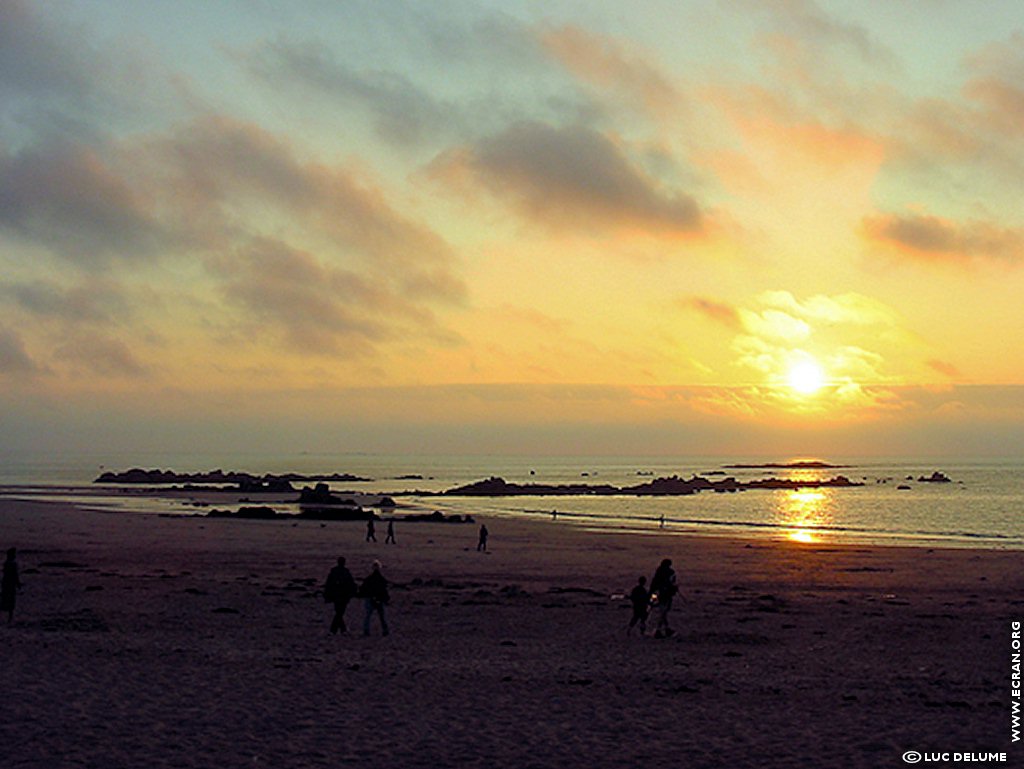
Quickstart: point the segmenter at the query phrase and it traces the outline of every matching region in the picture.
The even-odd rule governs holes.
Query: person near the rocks
[[[388,582],[381,572],[381,562],[374,560],[371,573],[364,579],[360,590],[360,594],[364,600],[365,614],[363,628],[363,636],[369,636],[371,620],[374,613],[378,614],[382,630],[382,635],[389,636],[389,629],[386,619],[385,608],[389,602]]]
[[[481,525],[479,532],[479,537],[477,551],[487,551],[487,542],[489,534],[486,525]]]
[[[346,561],[345,557],[338,557],[336,566],[332,568],[326,579],[323,592],[325,601],[334,604],[334,614],[330,628],[330,634],[345,633],[347,628],[344,618],[345,611],[350,601],[357,593],[357,586],[351,573],[346,567]]]
[[[394,520],[389,520],[387,528],[387,532],[386,536],[385,543],[397,544],[394,528]]]
[[[366,533],[366,542],[376,542],[375,531],[375,527],[374,516],[372,512],[367,522]]]

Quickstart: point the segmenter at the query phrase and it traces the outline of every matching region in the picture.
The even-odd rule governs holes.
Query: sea
[[[1024,461],[1019,458],[980,458],[942,459],[813,457],[835,467],[815,470],[734,465],[790,464],[808,457],[416,455],[412,454],[244,452],[212,455],[191,452],[30,454],[0,451],[0,497],[84,501],[74,493],[84,487],[93,490],[86,504],[100,510],[201,516],[205,511],[179,499],[108,494],[93,482],[102,472],[138,468],[199,472],[217,469],[263,474],[299,473],[307,476],[351,474],[368,480],[330,484],[333,491],[394,495],[401,506],[399,513],[440,511],[446,514],[469,514],[478,519],[527,518],[609,531],[760,537],[801,541],[1024,550]],[[661,497],[621,495],[478,497],[434,496],[438,492],[494,476],[516,483],[637,485],[658,477],[698,475],[717,481],[730,476],[742,481],[773,477],[807,481],[808,486],[786,490],[750,489],[732,493],[702,492],[694,495]],[[864,485],[848,487],[814,487],[814,481],[841,475]],[[950,479],[947,484],[923,481],[937,471]],[[296,505],[274,505],[282,512],[297,511]]]

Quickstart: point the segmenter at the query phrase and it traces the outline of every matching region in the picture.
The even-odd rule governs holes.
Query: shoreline
[[[928,549],[943,548],[973,551],[1024,552],[1024,541],[1017,537],[995,534],[898,531],[882,531],[850,526],[807,525],[743,520],[736,521],[675,517],[665,517],[665,528],[659,526],[660,516],[612,516],[599,513],[557,510],[557,521],[575,527],[647,536],[657,534],[766,541],[795,540],[810,544]],[[93,486],[26,484],[0,485],[0,501],[24,498],[50,498],[53,504],[88,506],[90,499],[117,500],[115,508],[91,507],[95,511],[205,518],[213,507],[266,506],[297,507],[297,492],[246,492],[235,489],[158,488],[142,486]],[[360,506],[373,508],[381,498],[391,497],[398,501],[394,508],[377,509],[377,519],[402,521],[402,516],[421,514],[441,510],[446,514],[484,516],[506,520],[551,521],[551,509],[476,510],[475,502],[486,508],[493,501],[491,497],[446,496],[423,496],[410,503],[413,493],[373,492],[342,489],[331,493],[354,500]],[[163,500],[165,504],[148,510],[140,509],[151,500]],[[750,490],[745,493],[760,493],[764,490]],[[143,503],[133,510],[132,502]],[[537,497],[539,501],[547,502],[549,498]]]

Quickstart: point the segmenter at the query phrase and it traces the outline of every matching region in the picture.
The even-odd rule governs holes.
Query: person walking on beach
[[[346,633],[347,629],[344,616],[348,604],[357,592],[357,586],[351,573],[346,567],[346,561],[345,557],[338,557],[336,566],[332,568],[327,577],[324,588],[324,600],[334,604],[334,614],[330,628],[330,634]]]
[[[17,591],[22,587],[16,559],[17,549],[13,547],[7,550],[2,572],[2,580],[0,580],[0,611],[8,612],[8,623],[13,622],[13,613],[15,608]]]
[[[666,558],[661,562],[652,579],[650,585],[652,600],[656,607],[657,617],[654,638],[671,637],[674,633],[669,624],[668,616],[672,605],[672,601],[678,590],[675,572],[672,568],[672,560]]]
[[[387,528],[387,532],[386,536],[385,543],[398,544],[395,537],[394,526],[394,520],[389,520]]]
[[[487,542],[489,534],[486,525],[481,525],[479,532],[479,537],[477,551],[487,551]]]
[[[629,596],[633,611],[631,619],[627,628],[627,635],[631,635],[634,627],[639,624],[640,634],[645,636],[646,632],[646,623],[648,615],[650,603],[650,594],[646,587],[646,577],[640,576],[636,585],[631,592]]]
[[[389,628],[386,620],[385,607],[389,602],[388,582],[381,572],[381,562],[374,560],[371,573],[364,579],[360,590],[360,594],[364,600],[365,613],[363,627],[363,636],[369,636],[371,619],[375,612],[379,617],[383,636],[389,635]]]
[[[366,531],[366,543],[371,541],[376,542],[375,531],[374,515],[371,511],[367,524]]]

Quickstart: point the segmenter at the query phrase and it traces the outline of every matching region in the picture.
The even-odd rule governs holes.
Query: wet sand
[[[24,587],[12,627],[0,622],[0,678],[5,704],[0,722],[0,753],[4,767],[132,767],[872,767],[903,766],[903,751],[1008,752],[1008,765],[1024,765],[1024,747],[1010,743],[1010,622],[1024,619],[1024,555],[1019,552],[897,548],[676,535],[593,532],[559,522],[477,518],[491,529],[489,553],[476,552],[477,525],[398,524],[398,544],[364,543],[364,524],[210,519],[82,511],[66,505],[0,500],[0,547],[18,546]],[[357,600],[348,608],[349,635],[329,636],[331,609],[319,596],[323,580],[338,555],[345,555],[358,580],[379,557],[391,582],[390,637],[361,635],[362,607]],[[622,596],[665,557],[673,558],[682,590],[671,613],[676,636],[661,640],[624,634],[631,610]]]

